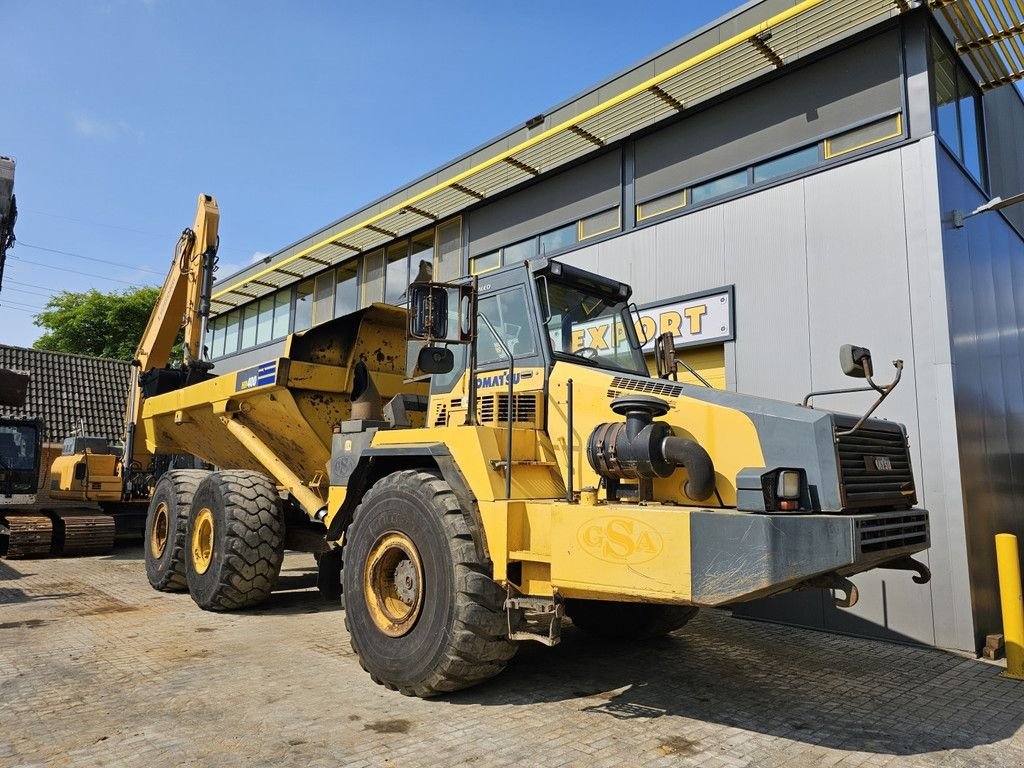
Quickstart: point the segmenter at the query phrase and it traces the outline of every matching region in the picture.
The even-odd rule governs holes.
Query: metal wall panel
[[[826,592],[814,591],[763,601],[740,608],[743,614],[868,635],[974,651],[954,411],[934,143],[929,139],[702,210],[574,252],[563,259],[634,283],[636,300],[644,302],[733,283],[736,289],[736,340],[726,351],[730,389],[797,402],[809,389],[851,385],[839,370],[838,349],[843,342],[872,347],[880,380],[892,377],[891,359],[905,359],[904,381],[882,408],[879,415],[907,424],[921,503],[933,516],[933,547],[925,557],[936,574],[931,586],[915,585],[905,572],[879,571],[857,577],[862,602],[850,612],[834,608]],[[821,407],[860,413],[873,401],[867,394],[822,400]]]
[[[671,189],[824,136],[887,111],[901,108],[900,50],[898,35],[895,29],[841,51],[810,67],[798,70],[636,141],[636,196],[639,202]]]
[[[961,230],[950,226],[951,210],[971,211],[987,199],[942,147],[937,149],[941,206],[944,224],[942,245],[949,295],[948,304],[958,436],[976,642],[981,643],[985,634],[1000,631],[1001,625],[993,537],[999,531],[1024,536],[1024,390],[1022,386],[1022,328],[1024,314],[1024,240],[999,213],[987,213],[968,219]],[[1024,173],[1016,178],[1018,187],[1024,187]]]
[[[253,366],[279,357],[284,354],[286,339],[282,339],[276,342],[260,347],[248,350],[218,359],[212,372],[215,376]]]

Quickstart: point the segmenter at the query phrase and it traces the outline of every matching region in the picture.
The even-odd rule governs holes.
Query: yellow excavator
[[[200,194],[193,226],[182,231],[167,275],[133,359],[125,409],[123,446],[110,444],[106,438],[80,434],[65,438],[62,453],[51,463],[49,497],[59,503],[41,509],[32,504],[20,504],[17,516],[12,502],[3,521],[6,538],[6,557],[25,557],[52,554],[100,554],[111,550],[118,530],[141,531],[151,491],[161,473],[172,467],[193,464],[191,457],[154,454],[136,439],[142,398],[203,380],[211,368],[201,344],[207,318],[218,244],[219,209],[215,198]],[[181,365],[169,366],[179,333],[183,335]]]

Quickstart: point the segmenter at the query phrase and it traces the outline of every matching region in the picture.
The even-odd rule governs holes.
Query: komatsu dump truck
[[[845,606],[857,599],[849,576],[875,568],[908,569],[921,584],[930,574],[912,555],[929,547],[928,514],[918,507],[905,429],[895,422],[852,416],[679,382],[671,337],[656,341],[660,375],[649,375],[628,286],[547,258],[513,265],[458,284],[413,283],[408,309],[376,304],[288,338],[283,356],[143,399],[140,424],[147,452],[191,453],[220,469],[167,472],[156,485],[147,516],[146,565],[150,583],[159,590],[188,590],[201,609],[239,610],[269,598],[287,547],[316,554],[323,593],[342,598],[352,647],[375,682],[410,695],[429,696],[464,688],[500,673],[523,640],[557,643],[564,615],[584,631],[643,638],[679,629],[703,606],[724,606],[793,590],[831,587]],[[893,385],[876,385],[867,349],[845,347],[843,367],[884,398]],[[601,346],[583,346],[595,323],[604,327]]]

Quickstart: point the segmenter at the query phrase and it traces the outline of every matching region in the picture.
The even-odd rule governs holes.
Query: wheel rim
[[[167,506],[164,502],[160,502],[155,512],[150,538],[150,547],[153,557],[157,559],[161,558],[164,554],[169,536],[169,510]]]
[[[209,508],[202,508],[195,519],[191,541],[191,550],[193,567],[198,574],[204,574],[208,569],[213,559],[214,527],[213,514]]]
[[[398,532],[388,532],[379,537],[371,549],[365,563],[363,578],[364,596],[370,617],[381,632],[390,637],[400,637],[411,631],[421,610],[424,590],[422,565],[415,545],[405,534]]]

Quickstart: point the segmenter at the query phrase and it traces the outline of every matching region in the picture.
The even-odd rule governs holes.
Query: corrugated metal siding
[[[1024,241],[997,212],[970,218],[962,230],[947,226],[943,231],[946,282],[949,287],[948,307],[952,347],[952,366],[967,535],[976,632],[979,640],[987,633],[998,632],[1001,622],[993,549],[993,534],[1004,531],[1024,537],[1024,333]],[[985,196],[941,148],[938,159],[942,209],[946,216],[951,209],[972,210],[985,201]]]

